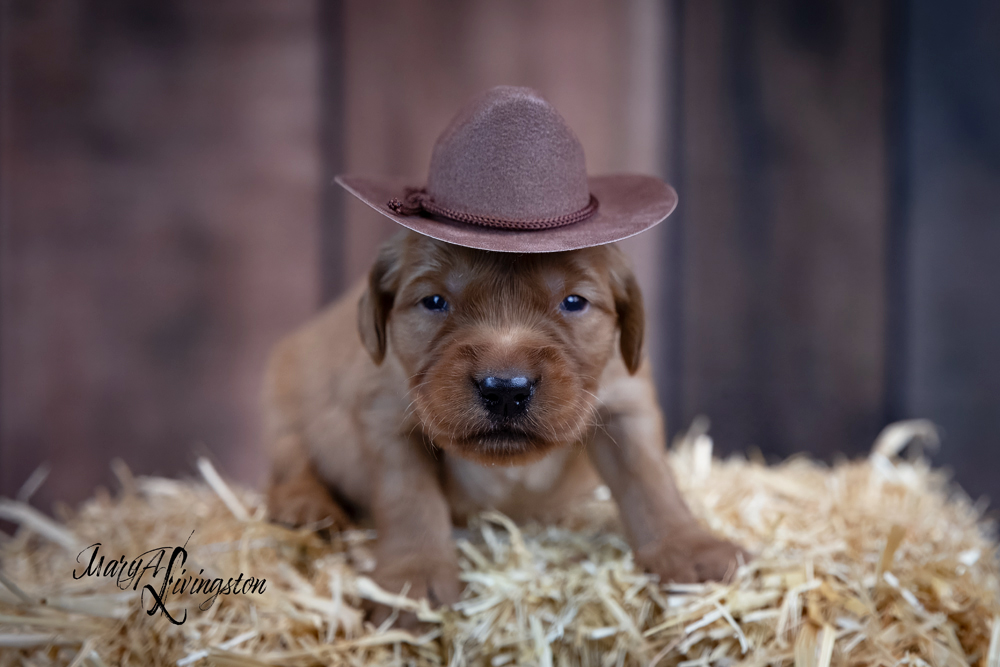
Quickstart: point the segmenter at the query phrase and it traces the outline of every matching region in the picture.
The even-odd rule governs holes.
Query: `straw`
[[[227,666],[398,665],[557,665],[693,667],[704,665],[868,666],[901,664],[1000,667],[1000,569],[994,530],[975,505],[919,456],[899,458],[910,443],[935,441],[927,422],[899,423],[884,432],[869,458],[828,466],[799,457],[774,467],[740,458],[713,459],[706,423],[702,422],[671,453],[676,477],[695,514],[716,533],[745,545],[755,557],[737,570],[731,582],[678,585],[659,581],[638,569],[618,527],[615,507],[603,489],[558,525],[517,525],[498,512],[482,513],[455,541],[465,593],[453,608],[432,609],[429,603],[382,590],[372,579],[373,532],[351,531],[324,540],[314,533],[267,523],[262,495],[225,481],[208,461],[199,461],[200,482],[133,476],[121,462],[114,465],[123,490],[115,497],[100,492],[60,523],[21,502],[0,499],[0,515],[21,525],[16,534],[0,546],[0,664]],[[264,594],[220,595],[206,608],[204,594],[171,595],[166,602],[172,615],[188,614],[184,625],[173,625],[161,614],[148,615],[152,597],[119,588],[113,576],[72,576],[86,570],[90,551],[77,563],[80,546],[99,543],[107,562],[162,547],[168,551],[187,542],[185,568],[206,578],[246,576],[267,580]],[[396,618],[412,612],[423,624],[417,633],[364,622],[364,602],[390,605]]]

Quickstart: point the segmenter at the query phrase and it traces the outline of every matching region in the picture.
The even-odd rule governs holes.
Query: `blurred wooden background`
[[[722,453],[756,448],[777,459],[802,450],[825,458],[863,453],[887,421],[926,416],[943,426],[945,441],[936,461],[951,466],[968,492],[1000,497],[1000,131],[1000,4],[983,1],[846,1],[627,0],[473,1],[173,0],[164,2],[0,0],[0,150],[0,495],[13,495],[34,468],[47,461],[53,470],[36,501],[78,501],[109,480],[108,461],[117,455],[139,473],[189,474],[194,453],[209,452],[227,474],[255,484],[263,475],[256,398],[267,347],[364,272],[393,225],[329,184],[339,171],[406,175],[422,183],[433,142],[457,108],[475,93],[501,82],[535,87],[556,105],[581,138],[592,173],[626,170],[658,173],[678,187],[682,205],[666,224],[626,243],[647,297],[650,348],[671,433],[705,413]]]

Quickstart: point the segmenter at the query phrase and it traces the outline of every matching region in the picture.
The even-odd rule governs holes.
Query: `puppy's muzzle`
[[[526,412],[533,396],[537,379],[531,379],[522,375],[516,375],[509,377],[498,375],[491,375],[475,382],[481,401],[493,420],[502,421],[518,418]]]

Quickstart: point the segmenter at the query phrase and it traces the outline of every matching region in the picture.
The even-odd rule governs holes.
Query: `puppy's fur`
[[[681,582],[724,578],[742,550],[711,535],[695,521],[677,491],[666,459],[663,426],[649,370],[641,355],[644,324],[641,294],[623,253],[613,245],[559,253],[515,255],[457,247],[403,231],[383,247],[366,283],[361,284],[275,348],[266,378],[266,436],[274,459],[267,501],[272,519],[296,525],[331,519],[338,527],[369,515],[378,531],[376,580],[386,589],[398,591],[409,581],[409,595],[444,602],[456,602],[460,590],[451,533],[452,523],[481,508],[494,507],[518,519],[555,517],[602,481],[611,489],[638,562],[665,580]],[[488,376],[528,378],[534,383],[523,414],[512,417],[491,413],[479,384]],[[581,296],[590,304],[578,312],[561,306],[568,295]],[[426,297],[442,296],[448,309],[428,308]]]

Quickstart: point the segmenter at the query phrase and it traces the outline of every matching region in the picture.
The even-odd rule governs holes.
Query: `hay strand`
[[[242,521],[250,521],[250,516],[246,509],[219,474],[207,458],[202,457],[197,460],[197,468],[207,483],[223,502],[237,520]]]

